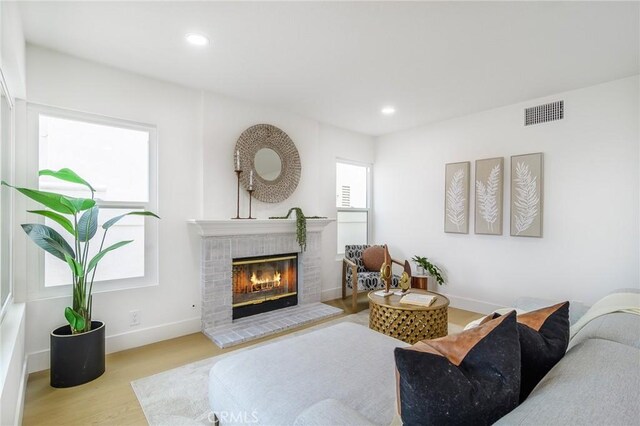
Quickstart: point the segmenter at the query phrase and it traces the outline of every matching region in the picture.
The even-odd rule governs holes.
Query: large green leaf
[[[75,254],[72,248],[62,236],[54,230],[46,225],[36,224],[23,224],[22,227],[25,232],[33,242],[43,249],[61,260],[66,262],[65,254],[75,259]]]
[[[84,212],[80,218],[78,222],[77,229],[78,240],[82,242],[86,242],[92,239],[95,234],[97,230],[99,209],[98,206],[95,206],[90,209]]]
[[[48,218],[56,222],[62,226],[66,230],[70,233],[75,236],[75,232],[72,224],[70,220],[63,216],[57,213],[47,210],[28,210],[29,213],[37,214]]]
[[[84,318],[70,307],[66,307],[64,312],[65,316],[71,327],[73,331],[82,331],[85,327],[86,323]]]
[[[92,199],[80,198],[66,197],[62,197],[61,201],[63,205],[67,206],[69,208],[75,213],[90,209],[96,205],[96,201]]]
[[[121,219],[126,216],[132,215],[151,216],[160,219],[160,217],[154,213],[153,212],[145,211],[135,211],[117,216],[105,222],[102,226],[102,228],[106,230],[108,229]]]
[[[94,269],[102,258],[109,252],[130,243],[134,240],[128,240],[126,241],[122,241],[115,244],[101,251],[94,256],[89,263],[86,272],[87,274]]]
[[[67,263],[70,267],[74,276],[76,277],[80,277],[80,278],[84,277],[84,272],[82,264],[81,264],[74,259],[72,257],[65,253],[65,259]]]
[[[1,184],[15,189],[29,198],[57,212],[65,214],[72,214],[74,213],[73,209],[63,203],[62,200],[64,196],[60,194],[12,186],[4,181],[2,181]]]
[[[91,199],[67,197],[61,194],[13,186],[2,180],[1,184],[15,189],[29,198],[57,212],[65,214],[72,214],[92,208],[96,204],[95,200]]]
[[[51,176],[58,179],[70,182],[84,185],[90,189],[92,194],[96,191],[89,183],[78,175],[72,170],[67,168],[62,168],[61,170],[55,171],[48,169],[40,170],[39,175],[42,176]]]

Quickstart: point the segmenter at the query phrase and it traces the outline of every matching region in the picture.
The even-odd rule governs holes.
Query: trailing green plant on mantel
[[[304,215],[300,207],[292,207],[288,212],[286,216],[276,217],[277,216],[269,217],[269,219],[289,219],[292,212],[296,212],[296,239],[302,251],[306,251],[306,219],[324,219],[327,217],[313,216],[304,216]]]
[[[70,169],[64,168],[57,171],[43,170],[39,171],[39,176],[50,176],[65,181],[86,186],[91,192],[91,198],[79,198],[69,197],[61,194],[13,186],[3,181],[1,185],[13,188],[27,197],[45,206],[48,210],[28,210],[29,213],[40,215],[57,223],[72,236],[73,248],[64,237],[51,227],[41,224],[25,224],[21,225],[28,237],[38,246],[55,257],[68,264],[72,274],[72,307],[65,307],[64,315],[71,328],[72,334],[84,333],[91,330],[92,301],[92,289],[98,264],[106,254],[132,242],[133,240],[122,241],[104,248],[107,232],[113,225],[126,216],[131,215],[151,216],[160,219],[156,214],[148,211],[133,211],[112,218],[103,223],[104,232],[98,252],[89,261],[89,252],[90,242],[97,232],[99,208],[94,197],[95,189],[85,180]],[[71,215],[71,220],[63,215]]]
[[[442,272],[439,267],[429,261],[426,257],[422,257],[415,255],[412,259],[416,264],[422,267],[427,270],[429,274],[435,278],[439,285],[444,285],[445,281],[442,275]]]

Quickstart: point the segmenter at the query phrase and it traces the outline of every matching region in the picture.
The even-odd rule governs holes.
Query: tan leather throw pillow
[[[362,257],[364,266],[368,271],[380,271],[381,267],[384,262],[384,246],[374,245],[364,250]]]

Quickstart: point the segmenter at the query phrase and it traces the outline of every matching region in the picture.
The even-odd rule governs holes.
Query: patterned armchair
[[[363,254],[366,249],[373,246],[369,245],[345,245],[345,258],[343,259],[342,278],[342,299],[346,298],[347,293],[347,289],[350,289],[352,296],[352,308],[355,313],[357,306],[357,295],[361,292],[379,289],[383,289],[384,285],[380,279],[380,274],[379,267],[375,270],[367,270],[363,258]],[[391,286],[397,288],[400,279],[399,275],[393,274]],[[392,258],[392,262],[404,267],[404,264]]]

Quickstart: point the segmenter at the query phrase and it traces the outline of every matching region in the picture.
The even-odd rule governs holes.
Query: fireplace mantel
[[[188,221],[189,225],[193,227],[197,230],[198,234],[204,237],[213,236],[247,235],[268,234],[296,233],[295,219],[285,219],[221,220],[199,220],[193,219]],[[335,221],[335,219],[307,219],[307,232],[320,232],[330,223]]]

